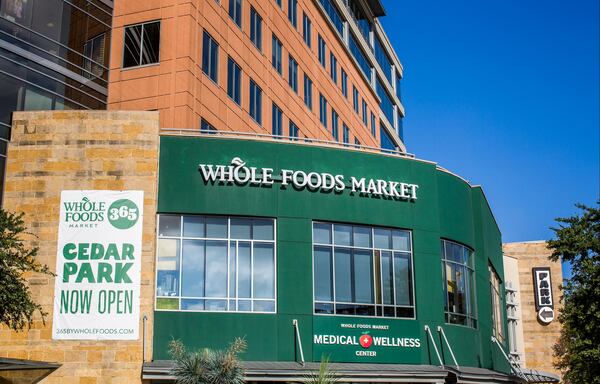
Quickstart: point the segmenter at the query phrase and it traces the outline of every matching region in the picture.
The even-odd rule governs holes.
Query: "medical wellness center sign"
[[[85,191],[63,191],[61,195],[58,238],[53,323],[53,338],[67,340],[138,340],[139,326],[141,250],[143,214],[143,191],[119,191],[89,190]]]

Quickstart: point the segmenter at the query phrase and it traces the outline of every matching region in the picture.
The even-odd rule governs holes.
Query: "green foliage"
[[[174,360],[174,366],[171,372],[175,377],[178,384],[244,384],[244,370],[238,358],[239,354],[245,351],[246,347],[246,343],[244,339],[236,338],[226,351],[216,351],[209,349],[204,349],[194,352],[187,352],[183,343],[179,340],[173,340],[170,344],[170,353]]]
[[[335,384],[339,380],[335,371],[331,370],[329,366],[329,358],[327,357],[322,359],[319,367],[319,371],[308,375],[303,383],[308,384]]]
[[[8,212],[0,208],[0,322],[18,332],[26,326],[31,327],[34,311],[40,311],[43,320],[46,315],[41,306],[32,300],[30,291],[26,281],[23,276],[25,272],[35,272],[49,275],[53,275],[46,265],[42,265],[35,259],[39,248],[28,248],[21,236],[27,232],[23,219],[24,215]]]
[[[565,383],[573,383],[600,384],[600,209],[577,204],[582,214],[567,218],[558,218],[559,228],[554,228],[556,239],[548,241],[548,245],[554,251],[550,257],[552,261],[562,260],[571,264],[572,270],[572,277],[566,281],[563,290],[563,302],[564,306],[558,318],[562,325],[561,338],[554,348],[555,355],[557,359],[556,367],[562,371]]]

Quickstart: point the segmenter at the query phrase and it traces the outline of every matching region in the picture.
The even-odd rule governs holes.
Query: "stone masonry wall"
[[[553,367],[553,345],[559,340],[561,326],[557,319],[561,306],[560,302],[561,292],[559,288],[562,283],[562,268],[559,262],[553,263],[547,259],[551,252],[544,241],[537,241],[533,242],[511,243],[503,244],[503,251],[506,256],[518,259],[520,300],[523,330],[524,346],[526,368],[535,369],[554,373],[560,376],[560,372]],[[538,315],[535,309],[535,302],[532,271],[534,267],[551,267],[552,290],[554,303],[555,319],[547,326],[538,320]]]
[[[41,112],[15,112],[13,116],[12,136],[8,151],[7,172],[3,205],[5,209],[25,213],[26,225],[33,236],[28,236],[31,246],[39,246],[39,261],[48,265],[53,272],[56,267],[56,260],[60,196],[61,190],[144,190],[144,209],[141,287],[140,338],[135,341],[96,341],[52,340],[54,277],[35,275],[27,276],[35,300],[49,313],[44,324],[37,313],[32,328],[21,332],[14,332],[0,326],[0,357],[18,358],[61,363],[61,367],[45,379],[41,383],[77,383],[81,384],[104,383],[140,383],[142,359],[143,315],[147,314],[147,359],[151,356],[155,232],[159,138],[159,125],[158,112],[102,111],[47,111]]]

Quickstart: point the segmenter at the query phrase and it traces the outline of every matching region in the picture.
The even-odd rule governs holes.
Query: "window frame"
[[[228,14],[232,21],[233,21],[241,30],[243,21],[242,19],[243,7],[242,0],[229,0],[228,10]],[[239,5],[239,10],[237,6],[237,5]],[[233,6],[231,5],[234,4]]]
[[[312,22],[305,11],[303,11],[303,39],[305,43],[309,49],[312,48]]]
[[[504,328],[505,321],[507,313],[506,309],[506,305],[503,305],[503,297],[502,292],[503,283],[494,266],[490,263],[488,263],[490,291],[491,297],[492,323],[492,335],[498,339],[503,344],[507,339],[507,335]],[[500,315],[500,319],[496,319],[496,305]],[[497,280],[498,286],[498,291],[494,285],[494,279]],[[496,327],[500,325],[499,329]],[[506,310],[503,312],[503,308]]]
[[[272,50],[271,59],[273,67],[279,75],[283,76],[282,54],[283,50],[283,45],[280,39],[273,33],[272,36]],[[277,50],[274,48],[277,47]]]
[[[251,78],[249,78],[249,103],[248,112],[251,118],[260,126],[262,126],[262,88]],[[258,92],[253,96],[253,85],[254,83],[254,87]],[[253,106],[252,100],[255,99],[254,102],[255,102]],[[255,110],[254,115],[251,111]],[[258,98],[260,100],[255,100]]]
[[[458,242],[443,238],[439,240],[444,249],[441,259],[443,283],[444,303],[444,317],[445,324],[472,329],[479,329],[479,323],[477,307],[476,283],[475,252],[472,248]],[[471,274],[465,279],[466,283],[466,296],[467,312],[463,314],[458,312],[453,312],[446,310],[449,304],[446,270],[446,263],[450,263],[458,266],[465,267]],[[449,243],[457,245],[470,251],[470,261],[466,264],[460,263],[446,258],[446,243]],[[450,315],[464,316],[467,324],[454,323],[448,321]],[[471,283],[471,277],[473,280]],[[473,304],[471,301],[473,298]]]
[[[227,93],[230,99],[241,107],[242,101],[241,93],[242,73],[242,69],[232,57],[228,55],[227,76]],[[234,70],[237,68],[238,77],[236,83],[235,79],[231,73],[232,67]]]
[[[262,52],[262,27],[263,21],[262,17],[255,8],[251,5],[250,14],[250,30],[249,37],[253,45],[257,48],[259,52]]]
[[[160,64],[160,56],[161,34],[160,32],[161,28],[161,21],[159,18],[158,20],[146,21],[138,23],[126,25],[123,28],[123,43],[121,61],[121,70],[125,70],[141,68],[152,66]],[[157,61],[153,63],[141,64],[141,59],[143,50],[143,46],[144,38],[143,40],[144,30],[144,25],[153,23],[158,23],[159,27],[159,46],[157,58]],[[135,27],[137,26],[142,26],[142,33],[140,41],[139,61],[140,65],[124,67],[124,63],[126,44],[125,45],[126,34],[126,30],[131,27]],[[109,42],[110,42],[110,37],[108,38]],[[106,44],[106,39],[104,43]],[[106,51],[106,45],[105,49]]]
[[[201,68],[203,73],[213,82],[218,85],[219,67],[219,48],[220,48],[218,43],[207,30],[203,30],[202,40],[203,42],[202,46],[201,59]],[[211,61],[212,61],[210,57],[207,58],[209,68],[205,70],[204,63],[204,54],[207,48],[204,39],[205,36],[208,36],[208,41],[211,42],[212,40],[211,47],[211,52],[213,52],[212,46],[216,46],[216,50],[213,51],[216,52],[216,56],[215,61],[216,64],[213,69],[210,65]],[[210,72],[214,71],[214,79]]]
[[[168,216],[180,216],[180,236],[163,236],[160,238],[172,239],[176,239],[181,241],[178,258],[179,264],[179,279],[178,296],[157,296],[158,273],[159,269],[155,267],[155,275],[153,291],[154,297],[153,303],[154,311],[167,312],[179,312],[184,313],[189,312],[212,313],[244,313],[265,314],[274,315],[278,314],[278,265],[277,250],[278,246],[277,239],[277,218],[273,217],[252,216],[218,215],[201,215],[158,213],[156,215],[157,222],[155,234],[155,238],[158,242],[159,236],[159,221],[161,215]],[[207,300],[193,297],[184,297],[182,294],[182,283],[183,243],[184,239],[198,240],[203,241],[223,241],[227,242],[227,291],[229,297],[230,264],[231,260],[230,256],[231,244],[241,241],[250,243],[251,261],[251,298],[241,298],[251,302],[251,308],[254,308],[254,301],[274,301],[274,312],[265,311],[215,310],[181,310],[181,303],[183,299],[188,299]],[[274,292],[273,299],[258,299],[253,297],[254,291],[253,287],[254,283],[253,268],[254,246],[255,242],[273,244],[273,267],[274,277],[273,286]],[[227,238],[211,238],[207,237],[203,238],[184,236],[183,231],[183,220],[184,216],[193,217],[227,218]],[[272,220],[273,226],[273,240],[239,239],[231,239],[231,218],[236,219],[253,219]],[[178,309],[157,308],[158,299],[166,299],[164,298],[178,299]],[[237,294],[232,298],[228,297],[224,299],[220,298],[209,298],[208,300],[223,300],[227,303],[225,308],[229,308],[230,300],[239,301],[240,299]],[[236,262],[236,292],[239,286],[237,279],[239,268]],[[154,263],[158,264],[158,249],[155,249]]]
[[[298,79],[299,65],[295,58],[289,52],[288,57],[288,83],[291,89],[297,94],[298,94]]]

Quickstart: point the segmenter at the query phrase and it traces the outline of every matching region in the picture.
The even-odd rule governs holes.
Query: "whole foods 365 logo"
[[[132,201],[128,199],[120,199],[113,202],[107,210],[105,201],[93,201],[85,196],[79,201],[64,202],[65,222],[71,228],[95,228],[107,218],[111,225],[118,229],[128,229],[135,225],[139,217],[139,210],[136,204]]]

